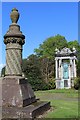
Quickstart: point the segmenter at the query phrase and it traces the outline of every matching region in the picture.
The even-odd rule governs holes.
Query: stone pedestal
[[[12,106],[16,107],[14,106],[19,107],[24,107],[34,102],[36,102],[35,96],[33,91],[30,85],[25,78],[16,76],[17,77],[5,77],[3,78],[2,87],[2,94],[3,106],[8,106],[6,107],[10,106],[14,107]]]
[[[48,102],[44,102],[36,99],[36,98],[32,89],[30,85],[25,78],[17,76],[12,77],[14,76],[10,77],[4,77],[2,81],[2,101],[3,99],[2,106],[2,120],[6,120],[13,119],[13,118],[18,120],[20,118],[24,118],[28,119],[26,118],[30,119],[30,118],[32,119],[43,113],[44,111],[49,109],[50,107],[50,103]]]

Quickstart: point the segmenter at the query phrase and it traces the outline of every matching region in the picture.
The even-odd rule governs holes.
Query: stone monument
[[[13,119],[13,118],[17,119],[22,118],[33,118],[37,116],[50,108],[50,102],[43,102],[39,100],[37,100],[32,89],[30,85],[25,78],[26,77],[22,77],[22,48],[25,42],[25,37],[20,30],[20,26],[17,23],[18,20],[20,15],[18,12],[19,11],[15,8],[13,8],[10,16],[11,18],[12,23],[9,27],[9,29],[5,35],[4,36],[4,42],[6,46],[6,67],[5,76],[2,81],[2,120],[6,119],[5,118],[9,119],[7,118]]]

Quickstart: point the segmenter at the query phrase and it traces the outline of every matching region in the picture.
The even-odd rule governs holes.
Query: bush
[[[49,85],[49,89],[55,89],[56,87],[56,86],[54,78],[52,78],[49,80],[48,87]]]
[[[76,90],[80,89],[80,77],[78,77],[74,79],[74,87]]]
[[[48,84],[43,81],[44,80],[40,79],[34,78],[36,79],[31,78],[33,79],[28,79],[28,81],[31,85],[33,90],[35,91],[42,90],[48,90],[49,88]]]

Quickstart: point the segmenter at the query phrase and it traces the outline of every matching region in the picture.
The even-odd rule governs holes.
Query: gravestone
[[[41,114],[45,111],[49,109],[50,107],[50,102],[45,102],[38,100],[34,94],[34,92],[31,87],[26,78],[22,76],[22,48],[25,42],[25,37],[20,30],[20,26],[17,23],[18,20],[20,15],[18,12],[19,11],[15,8],[13,8],[10,16],[12,21],[12,23],[9,27],[9,29],[5,35],[4,36],[4,43],[6,46],[6,65],[5,76],[2,81],[2,120],[6,119],[12,119],[27,118],[25,119],[29,118],[33,119],[34,118]]]

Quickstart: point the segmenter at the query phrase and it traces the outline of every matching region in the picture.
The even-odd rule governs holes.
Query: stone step
[[[32,103],[32,104],[25,107],[20,107],[22,108],[16,107],[3,107],[2,112],[2,120],[11,120],[9,119],[14,120],[20,120],[18,119],[22,120],[19,118],[31,119],[35,118],[42,114],[49,109],[50,109],[50,102],[38,101],[34,103]]]

